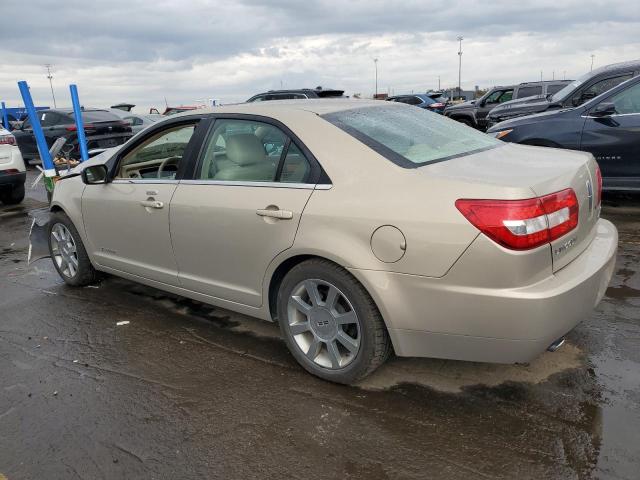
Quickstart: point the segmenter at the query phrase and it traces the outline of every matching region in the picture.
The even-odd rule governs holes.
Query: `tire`
[[[25,194],[25,189],[24,184],[13,186],[10,190],[3,192],[0,198],[4,204],[9,205],[15,205],[20,203],[24,200]]]
[[[392,348],[390,339],[381,315],[373,300],[361,284],[348,272],[332,262],[321,259],[313,259],[302,262],[291,269],[284,278],[278,291],[277,304],[278,320],[282,335],[291,353],[301,366],[313,375],[336,383],[353,384],[364,378],[378,368],[389,356]],[[311,298],[310,292],[315,292],[315,299]]]
[[[94,282],[97,278],[96,271],[92,266],[80,236],[72,222],[66,214],[62,212],[57,212],[52,215],[47,232],[48,234],[49,251],[55,268],[65,283],[71,286],[80,287],[88,285]]]

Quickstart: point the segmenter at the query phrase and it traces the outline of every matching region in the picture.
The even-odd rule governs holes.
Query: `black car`
[[[580,150],[593,153],[601,168],[604,189],[613,190],[631,190],[640,191],[640,75],[577,107],[554,110],[501,122],[487,132],[504,141],[524,144]]]
[[[488,116],[489,126],[502,121],[519,116],[542,112],[551,109],[559,109],[578,106],[629,79],[640,74],[640,60],[636,61],[613,64],[596,69],[584,75],[577,80],[573,81],[561,90],[552,95],[543,95],[539,97],[507,102],[492,109]]]
[[[552,81],[526,82],[515,85],[494,87],[485,93],[481,98],[449,106],[444,110],[444,115],[463,123],[481,130],[485,130],[488,126],[487,115],[497,106],[515,99],[519,99],[539,95],[547,95],[551,92],[556,92],[561,89],[571,81],[569,80],[556,80]]]
[[[446,102],[439,101],[433,98],[428,94],[412,94],[408,95],[402,95],[390,97],[385,100],[413,105],[426,110],[442,114],[446,106]]]
[[[344,90],[328,89],[324,89],[321,87],[317,87],[314,89],[304,89],[282,90],[273,90],[255,95],[248,99],[245,103],[260,101],[282,100],[291,99],[333,98],[344,96]]]
[[[132,136],[131,125],[117,116],[105,110],[93,109],[83,109],[82,116],[88,150],[108,148],[122,144]],[[69,109],[46,109],[37,112],[48,147],[50,148],[59,137],[65,137],[67,141],[66,145],[72,146],[67,155],[71,158],[78,159],[80,156],[73,110]],[[39,157],[37,146],[30,121],[27,117],[20,127],[12,132],[15,137],[25,162]],[[62,148],[66,155],[68,148]]]

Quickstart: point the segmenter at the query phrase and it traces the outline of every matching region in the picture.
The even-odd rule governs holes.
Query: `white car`
[[[7,130],[0,127],[0,201],[8,205],[12,205],[20,203],[24,198],[25,194],[25,190],[24,186],[26,178],[26,171],[24,162],[14,136]]]

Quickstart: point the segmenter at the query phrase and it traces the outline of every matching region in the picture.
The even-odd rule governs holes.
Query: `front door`
[[[505,89],[503,90],[497,90],[493,92],[477,106],[476,112],[475,114],[478,127],[482,130],[487,129],[487,116],[491,110],[502,103],[512,100],[513,93],[513,89]]]
[[[172,248],[169,227],[169,206],[178,184],[177,173],[195,129],[195,122],[187,122],[160,129],[155,129],[129,149],[122,152],[117,161],[113,181],[99,185],[87,185],[82,196],[82,210],[85,228],[89,243],[98,264],[120,271],[171,285],[177,285],[177,268]]]
[[[314,188],[312,165],[297,144],[277,126],[259,121],[235,119],[217,119],[208,137],[193,179],[181,181],[171,203],[171,234],[182,286],[191,290],[222,299],[256,307],[262,304],[262,283],[269,263],[281,252],[292,246],[303,210]]]
[[[632,182],[636,187],[640,185],[640,83],[637,83],[602,101],[614,103],[616,113],[610,116],[598,118],[588,116],[585,122],[581,142],[581,150],[592,152],[599,164],[606,184],[613,180],[617,185],[621,182]]]

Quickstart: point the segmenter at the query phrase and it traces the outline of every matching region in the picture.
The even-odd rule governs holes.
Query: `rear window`
[[[406,107],[391,103],[386,105],[368,107],[336,112],[324,115],[323,118],[340,128],[388,159],[405,168],[412,168],[500,146],[501,142],[485,134],[443,116],[422,109]]]
[[[116,121],[120,120],[118,116],[106,111],[83,111],[82,114],[82,118],[84,122],[97,122]]]

